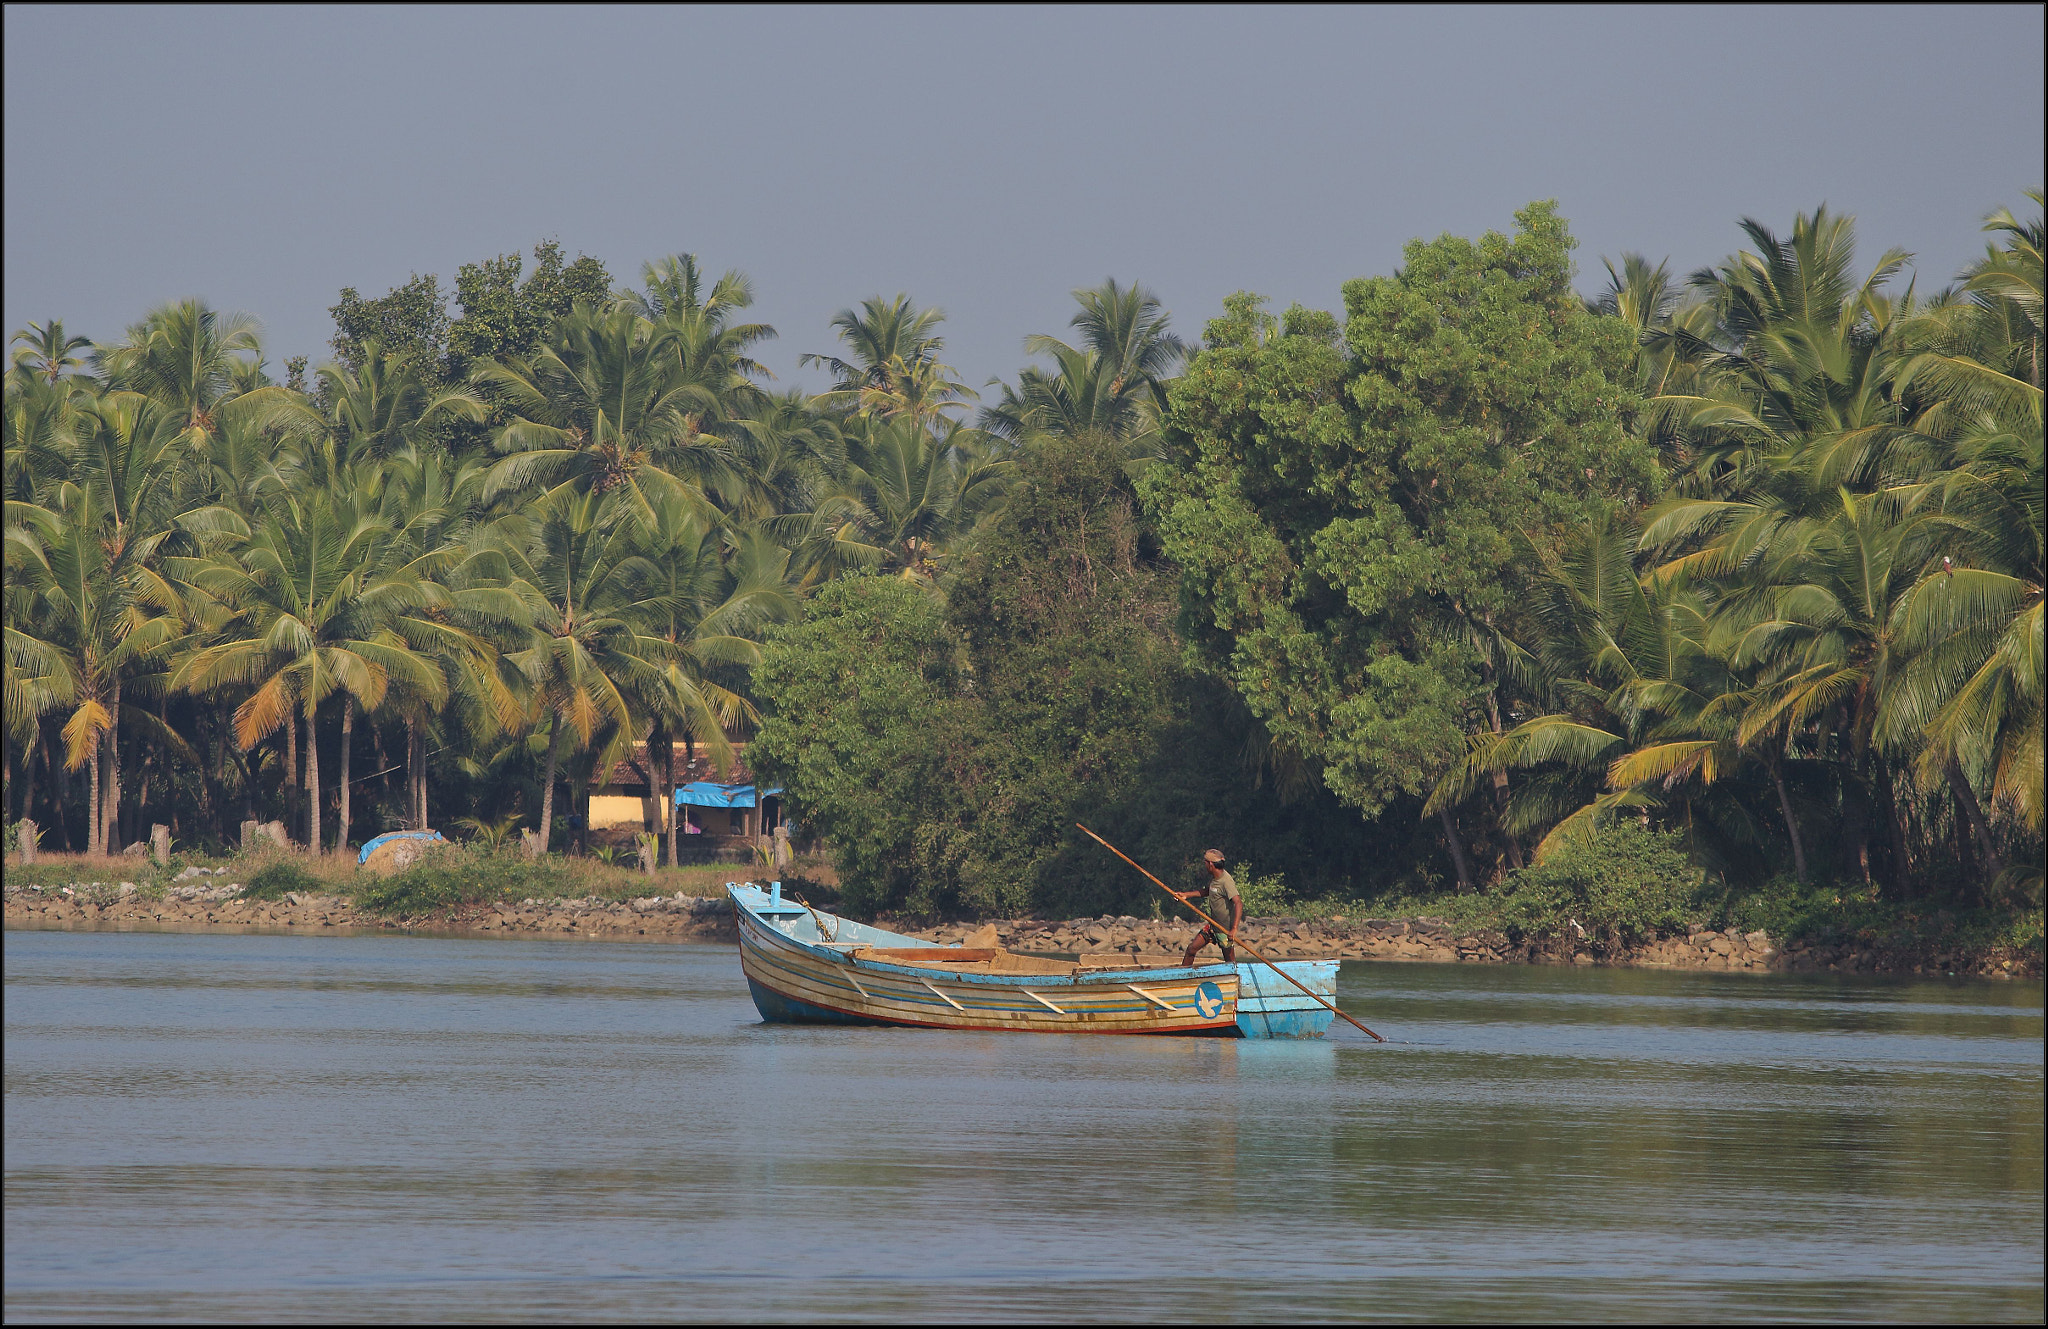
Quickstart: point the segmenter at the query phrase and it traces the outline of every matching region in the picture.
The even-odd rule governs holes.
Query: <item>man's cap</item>
[[[1213,849],[1206,850],[1203,856],[1205,860],[1214,863],[1220,863],[1224,861],[1224,854],[1218,849]]]

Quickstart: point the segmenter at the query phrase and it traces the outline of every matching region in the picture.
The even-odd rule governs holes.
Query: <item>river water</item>
[[[833,1319],[1820,1318],[2041,1320],[2043,1316],[2043,990],[2040,984],[1346,963],[1341,1001],[1394,1042],[1376,1047],[1350,1029],[1307,1043],[931,1033],[760,1025],[729,947],[584,942],[11,931],[5,934],[5,1308],[7,1319]]]

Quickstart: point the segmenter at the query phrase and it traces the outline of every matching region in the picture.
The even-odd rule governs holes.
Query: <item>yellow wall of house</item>
[[[614,828],[624,826],[643,828],[652,817],[651,800],[627,796],[593,794],[589,801],[589,824],[592,829]]]

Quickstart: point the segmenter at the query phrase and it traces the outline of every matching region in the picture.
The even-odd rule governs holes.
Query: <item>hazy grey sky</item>
[[[292,353],[322,358],[339,287],[378,295],[418,270],[451,279],[458,265],[553,237],[633,278],[644,260],[683,250],[755,278],[758,316],[782,331],[762,358],[789,383],[799,352],[833,350],[827,319],[864,296],[905,291],[948,312],[949,357],[971,384],[1016,371],[1026,333],[1064,329],[1073,287],[1114,275],[1155,289],[1191,336],[1234,289],[1337,310],[1342,280],[1393,269],[1408,238],[1505,228],[1528,199],[1556,196],[1580,240],[1581,289],[1597,287],[1601,257],[1638,249],[1684,272],[1732,252],[1745,214],[1781,229],[1818,203],[1857,215],[1865,258],[1894,243],[1916,251],[1923,282],[1940,285],[1981,248],[1980,218],[2043,179],[2043,10],[2039,7],[1657,9],[1081,9],[109,8],[10,6],[5,10],[4,327],[57,315],[75,331],[111,338],[153,305],[190,294],[261,318],[273,371]]]

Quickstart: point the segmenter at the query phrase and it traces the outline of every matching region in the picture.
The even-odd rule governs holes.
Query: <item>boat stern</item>
[[[1334,1018],[1333,1012],[1274,970],[1280,969],[1325,1001],[1335,1003],[1338,960],[1296,960],[1238,964],[1239,992],[1236,1021],[1240,1038],[1314,1038],[1324,1036]]]

